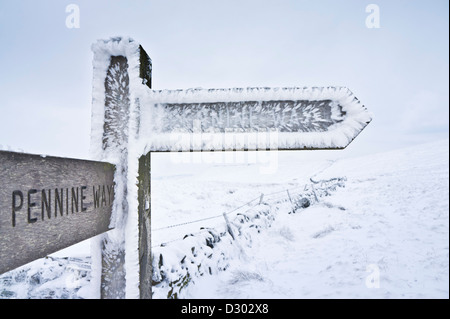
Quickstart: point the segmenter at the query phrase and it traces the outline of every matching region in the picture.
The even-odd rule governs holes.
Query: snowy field
[[[449,153],[448,140],[431,144],[385,153],[350,159],[339,160],[322,172],[318,177],[326,178],[347,175],[346,186],[321,202],[296,214],[278,214],[274,224],[254,242],[253,247],[237,258],[229,270],[214,277],[206,277],[189,287],[185,297],[198,298],[449,298]]]
[[[152,159],[152,246],[178,247],[185,234],[198,232],[201,227],[211,227],[222,231],[225,227],[224,213],[234,214],[243,212],[259,202],[261,193],[268,202],[288,197],[287,190],[292,197],[310,183],[311,176],[315,180],[346,177],[345,188],[339,188],[313,205],[294,214],[288,214],[289,208],[285,205],[278,210],[272,225],[253,238],[251,247],[243,245],[239,253],[229,257],[229,266],[226,271],[194,279],[181,294],[183,298],[449,298],[449,151],[448,140],[394,151],[355,158],[325,159],[320,152],[300,152],[262,153],[256,158],[224,158],[219,159],[198,153],[181,156],[156,154]],[[89,240],[55,254],[50,258],[42,259],[0,276],[0,298],[90,298]]]

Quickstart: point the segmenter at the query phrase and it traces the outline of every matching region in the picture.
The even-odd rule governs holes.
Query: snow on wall
[[[153,249],[153,297],[157,299],[175,299],[181,296],[185,288],[199,277],[206,275],[212,275],[225,270],[229,267],[229,260],[241,255],[241,250],[240,245],[251,245],[252,236],[263,228],[269,227],[274,218],[273,213],[268,205],[262,204],[251,209],[244,213],[237,216],[230,225],[234,233],[233,237],[229,232],[206,228],[197,234],[187,234],[182,241],[178,241],[167,246],[157,247]]]
[[[245,254],[242,248],[247,247],[251,248],[254,238],[262,231],[269,228],[279,214],[297,213],[306,208],[317,203],[324,197],[328,196],[339,187],[345,187],[346,178],[339,177],[328,180],[311,181],[317,186],[308,185],[302,192],[293,196],[287,195],[283,198],[276,200],[268,200],[233,216],[227,217],[227,227],[223,229],[201,228],[199,233],[185,235],[183,239],[156,247],[152,249],[153,261],[153,298],[171,299],[183,297],[184,292],[188,285],[196,282],[199,277],[213,275],[226,270],[230,265],[231,259],[245,258]]]
[[[66,258],[50,257],[42,258],[1,275],[0,278],[0,299],[70,299],[91,298],[89,287],[89,282],[91,267],[89,258],[82,258],[72,257]]]

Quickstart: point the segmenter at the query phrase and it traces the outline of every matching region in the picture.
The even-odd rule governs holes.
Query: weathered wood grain
[[[119,158],[118,173],[119,183],[124,184],[123,191],[124,194],[122,203],[118,203],[119,207],[118,218],[126,218],[128,211],[128,204],[126,200],[127,171],[128,137],[129,111],[130,108],[128,62],[126,56],[111,56],[110,64],[105,79],[105,108],[103,134],[103,150],[106,152],[114,152],[113,156]],[[119,230],[114,239],[110,238],[107,233],[103,236],[102,249],[101,299],[121,299],[125,298],[126,275],[125,270],[125,250],[122,244],[124,242],[125,230]],[[122,226],[124,223],[118,223]]]
[[[0,274],[7,271],[109,230],[111,212],[114,199],[114,165],[104,162],[100,162],[43,156],[0,151]]]
[[[151,151],[147,154],[142,156],[139,160],[139,174],[138,178],[139,188],[138,194],[139,228],[139,258],[140,278],[139,282],[140,296],[141,299],[152,299],[152,271],[151,248]]]
[[[129,74],[127,56],[111,56],[110,62],[104,83],[105,87],[105,108],[102,146],[104,153],[118,158],[117,172],[117,180],[122,186],[123,198],[122,203],[118,203],[118,213],[116,217],[124,221],[128,216],[127,188],[128,174],[128,137],[138,133],[129,131],[131,101],[130,100],[130,78],[133,78],[133,74]],[[117,228],[114,236],[104,235],[102,242],[102,270],[100,284],[100,295],[102,299],[121,299],[126,297],[125,291],[126,287],[125,257],[124,241],[125,243],[125,222],[121,222]],[[140,60],[139,77],[144,85],[151,88],[151,73],[152,69],[151,60],[143,48],[139,45],[139,54]],[[151,298],[151,285],[140,282],[140,291],[141,298]],[[148,273],[151,269],[151,265],[145,265],[141,259],[140,264],[141,278],[152,278]],[[150,227],[138,230],[147,232],[144,239],[150,241]],[[135,97],[132,102],[139,108],[140,103],[139,98]],[[149,180],[145,179],[145,182],[149,189]],[[145,190],[140,188],[139,194]],[[149,244],[145,249],[151,249]],[[148,259],[151,254],[148,250]],[[145,197],[149,192],[145,191]],[[149,223],[149,217],[145,223]],[[136,128],[139,129],[139,123]]]

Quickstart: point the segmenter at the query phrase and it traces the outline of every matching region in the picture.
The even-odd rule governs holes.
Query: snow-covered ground
[[[346,187],[342,188],[316,205],[310,207],[297,214],[278,214],[273,226],[256,238],[250,249],[236,259],[228,270],[213,277],[204,277],[189,287],[185,296],[192,298],[449,298],[449,151],[448,140],[416,147],[351,159],[338,160],[316,177],[329,178],[343,175],[347,177]]]
[[[320,198],[319,203],[290,215],[288,205],[281,205],[271,226],[252,238],[252,246],[243,245],[239,253],[228,257],[229,266],[226,271],[194,278],[179,297],[188,298],[449,298],[449,151],[448,140],[362,157],[336,159],[341,153],[333,153],[334,160],[329,160],[331,152],[261,152],[249,161],[249,152],[242,159],[238,153],[221,153],[216,164],[217,157],[199,153],[181,154],[155,154],[152,158],[152,246],[179,247],[178,243],[186,234],[198,232],[201,227],[213,227],[222,231],[225,227],[224,213],[234,214],[243,212],[259,202],[261,193],[268,202],[287,197],[287,189],[292,197],[303,190],[312,177],[317,180],[346,176],[345,188],[339,188],[329,196]],[[89,245],[88,241],[55,254],[53,259],[42,259],[0,276],[0,298],[85,298],[90,296]],[[73,259],[59,259],[66,255]]]

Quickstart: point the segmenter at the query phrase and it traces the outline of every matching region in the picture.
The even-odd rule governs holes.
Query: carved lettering
[[[52,212],[55,219],[58,215],[63,217],[65,212],[67,216],[70,213],[87,212],[90,206],[92,210],[112,205],[114,197],[114,185],[104,185],[92,186],[93,191],[91,196],[87,191],[88,186],[84,185],[83,186],[63,188],[41,189],[30,189],[24,192],[21,190],[14,190],[11,195],[11,223],[12,227],[16,227],[18,218],[25,205],[27,214],[26,220],[28,224],[32,224],[38,221],[38,212],[40,208],[40,220],[44,221],[52,218]],[[28,194],[24,200],[24,193]]]
[[[111,205],[112,203],[113,194],[113,190],[114,186],[112,185],[107,185],[108,197],[108,204]]]
[[[48,190],[48,199],[45,190],[42,190],[41,201],[41,212],[42,220],[44,220],[44,206],[47,213],[48,219],[52,218],[51,217],[51,190]]]
[[[101,204],[102,202],[102,207],[105,206],[106,206],[106,196],[105,189],[105,185],[103,185],[102,188],[102,197]]]
[[[60,215],[61,216],[63,216],[63,196],[64,192],[61,188],[59,193],[58,189],[55,189],[55,200],[54,204],[55,210],[55,217],[57,217],[57,211],[59,207]]]
[[[79,210],[78,202],[79,196],[78,191],[78,187],[74,188],[74,186],[71,190],[71,209],[72,215],[74,212],[74,202],[75,204],[76,212],[80,211]],[[75,191],[76,188],[76,193]]]
[[[28,214],[28,223],[35,223],[37,220],[37,218],[32,218],[31,215],[31,208],[36,206],[36,203],[31,201],[31,195],[37,193],[37,191],[36,189],[32,189],[28,191],[27,196],[28,210],[27,208]]]
[[[69,213],[69,192],[67,187],[66,189],[66,215],[70,214]]]
[[[323,132],[328,130],[329,126],[343,121],[343,118],[333,116],[333,112],[343,113],[340,105],[333,104],[332,100],[319,100],[315,101],[305,100],[281,100],[279,101],[253,101],[231,102],[197,103],[163,103],[158,105],[167,110],[170,114],[167,119],[160,124],[162,132],[210,133],[229,132],[248,132],[270,131],[275,128],[280,132]],[[194,128],[193,123],[198,123]]]
[[[12,192],[12,226],[15,227],[15,223],[16,213],[18,211],[22,208],[23,204],[23,193],[20,191],[16,191],[18,190]],[[20,200],[20,204],[17,205],[17,196],[18,196]]]
[[[100,189],[100,186],[98,186],[98,188],[97,192],[95,186],[93,186],[93,194],[94,204],[94,208],[98,208],[99,206]]]
[[[86,188],[87,190],[87,186],[81,186],[81,203],[80,201],[81,211],[83,212],[87,210],[87,209],[84,205],[84,201],[86,198],[86,196],[84,196],[84,192],[83,192]]]

